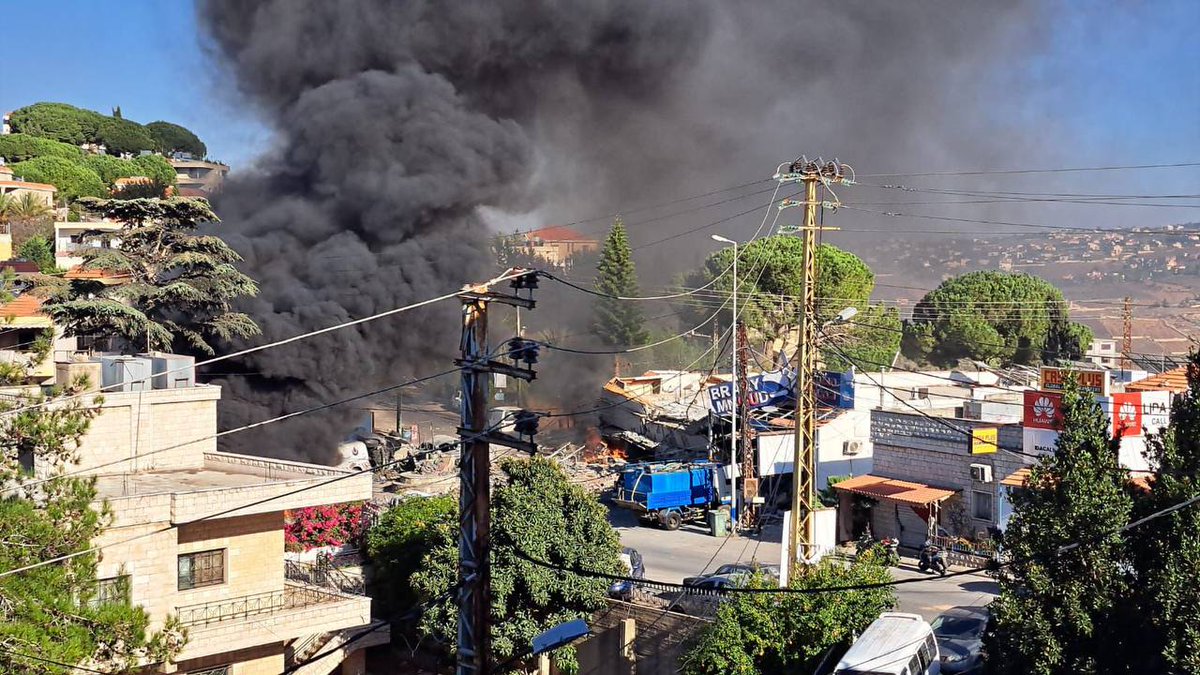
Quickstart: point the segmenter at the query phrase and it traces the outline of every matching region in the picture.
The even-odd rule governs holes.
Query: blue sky
[[[6,26],[22,26],[22,30],[8,30],[0,56],[0,110],[8,111],[38,101],[63,102],[108,114],[118,104],[124,117],[144,123],[161,119],[189,127],[206,142],[211,157],[236,165],[244,163],[269,144],[271,134],[237,103],[229,82],[224,82],[201,49],[190,1],[182,0],[45,0],[24,2],[1,0],[0,6]]]
[[[0,109],[8,110],[42,100],[61,101],[107,113],[118,104],[127,118],[143,122],[164,119],[190,127],[209,145],[211,156],[237,165],[246,163],[270,144],[270,133],[236,97],[230,85],[202,52],[190,1],[183,0],[48,0],[24,2],[0,1],[6,25],[23,27],[8,31],[0,62]],[[1086,3],[1086,13],[1070,2],[1058,12],[1049,51],[1015,67],[1028,69],[1040,84],[1027,91],[1013,92],[1025,99],[1028,115],[1017,124],[1038,125],[1048,116],[1076,140],[1078,157],[1109,157],[1113,163],[1142,163],[1196,160],[1200,154],[1200,41],[1194,39],[1200,27],[1200,3],[1196,0],[1164,0],[1142,4],[1113,0],[1107,3]]]

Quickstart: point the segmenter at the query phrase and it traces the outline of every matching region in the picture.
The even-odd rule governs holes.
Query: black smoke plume
[[[246,257],[245,269],[263,288],[248,308],[270,341],[442,294],[495,272],[480,207],[560,221],[768,176],[775,164],[805,151],[887,170],[946,162],[969,166],[1001,162],[1028,142],[1000,122],[1015,79],[1003,66],[1037,40],[1037,13],[1023,3],[915,2],[756,2],[607,0],[602,2],[324,0],[201,0],[198,12],[217,62],[227,69],[231,83],[276,133],[276,147],[252,170],[237,171],[216,204],[225,237]],[[458,305],[449,303],[252,355],[238,365],[244,374],[223,379],[222,425],[235,426],[448,368],[458,340]],[[345,418],[312,416],[228,438],[234,450],[326,460],[349,424]],[[684,240],[637,253],[645,279],[663,281],[694,262],[702,247]],[[635,245],[698,224],[717,210],[631,229]],[[725,234],[748,236],[758,223],[756,217],[731,222]],[[589,231],[600,237],[606,219]]]

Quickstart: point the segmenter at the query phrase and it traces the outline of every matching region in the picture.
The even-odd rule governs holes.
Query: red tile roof
[[[570,228],[565,226],[549,226],[541,229],[525,233],[524,236],[527,241],[537,239],[553,242],[556,241],[567,241],[592,242],[597,240],[589,238]]]
[[[879,499],[883,499],[916,505],[925,505],[946,499],[954,495],[956,491],[932,487],[924,484],[893,479],[868,474],[851,478],[833,485],[836,490],[843,490]]]
[[[16,317],[24,317],[41,316],[42,299],[29,295],[24,295],[0,306],[0,315],[7,318]]]
[[[1130,392],[1139,391],[1152,391],[1165,390],[1177,393],[1188,391],[1187,366],[1182,366],[1175,369],[1126,385],[1125,389]]]
[[[0,180],[0,187],[22,189],[26,189],[38,191],[57,191],[56,187],[52,185],[25,181]]]

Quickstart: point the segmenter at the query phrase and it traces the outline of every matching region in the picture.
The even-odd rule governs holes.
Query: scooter
[[[940,547],[933,545],[931,541],[927,540],[921,548],[919,553],[918,568],[923,572],[931,569],[937,572],[942,576],[946,575],[947,567],[945,559],[945,554]]]
[[[900,557],[898,552],[899,542],[898,538],[885,538],[880,541],[885,550],[885,564],[888,566],[899,566],[900,562]]]

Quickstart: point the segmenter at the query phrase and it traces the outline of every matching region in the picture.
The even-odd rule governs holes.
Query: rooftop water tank
[[[151,390],[152,360],[148,358],[131,356],[104,356],[100,358],[101,368],[101,382],[105,391],[129,392]]]

